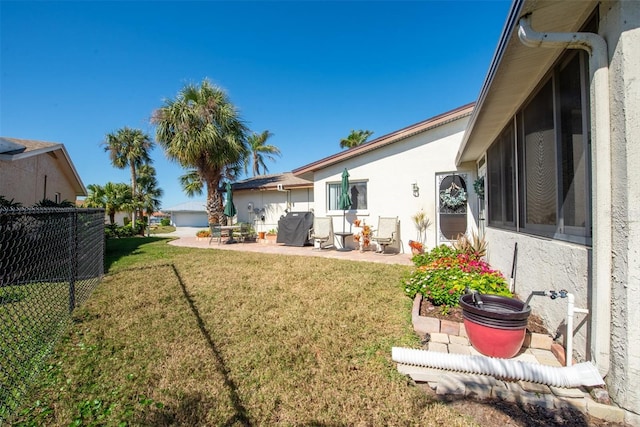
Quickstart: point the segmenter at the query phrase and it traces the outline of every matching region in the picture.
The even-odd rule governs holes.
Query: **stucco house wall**
[[[298,189],[294,188],[293,189],[280,191],[273,189],[234,190],[233,196],[235,205],[237,210],[236,221],[253,223],[256,232],[264,231],[266,232],[273,229],[277,229],[278,220],[289,211],[296,211],[305,212],[314,210],[313,193],[311,189],[307,188]]]
[[[594,232],[588,241],[571,243],[552,236],[534,236],[525,229],[486,227],[490,264],[508,272],[513,262],[514,244],[518,244],[516,276],[516,293],[525,298],[532,290],[565,289],[575,295],[577,307],[588,309],[589,314],[576,313],[574,321],[574,359],[594,361],[603,376],[612,400],[625,411],[625,421],[632,425],[640,425],[640,324],[640,225],[637,220],[640,206],[640,173],[637,167],[640,161],[640,124],[637,119],[640,115],[640,3],[633,1],[542,2],[515,0],[495,57],[458,155],[459,162],[481,159],[500,132],[531,97],[552,69],[558,70],[558,60],[570,54],[570,49],[522,46],[517,36],[518,20],[529,13],[533,29],[538,32],[563,33],[580,31],[593,18],[607,46],[609,98],[604,100],[610,111],[607,117],[611,125],[603,131],[610,139],[610,164],[603,164],[608,156],[598,156],[602,132],[593,116],[586,117],[591,137],[591,182],[596,194],[610,194],[610,228],[602,229],[609,205],[604,206],[591,195]],[[532,301],[533,311],[540,314],[551,331],[559,331],[566,344],[566,301],[535,297]],[[593,86],[587,74],[587,98],[591,95],[591,114],[602,114]],[[601,253],[607,242],[598,243],[601,235],[611,238],[610,252],[603,253],[604,257],[593,255],[596,249]],[[611,182],[604,186],[594,177],[606,175],[609,165]],[[604,234],[596,233],[597,226]]]
[[[354,155],[344,154],[344,159],[334,162],[321,160],[317,163],[327,164],[313,171],[315,210],[315,216],[328,216],[333,218],[334,231],[342,231],[344,222],[345,231],[352,231],[352,224],[357,218],[376,229],[379,217],[398,217],[400,225],[401,252],[410,252],[409,241],[417,239],[417,231],[411,217],[422,209],[432,221],[426,235],[426,249],[431,248],[442,242],[438,235],[437,220],[439,197],[437,175],[446,173],[465,174],[468,194],[467,232],[476,231],[477,201],[472,185],[475,175],[473,163],[458,167],[455,163],[455,156],[468,122],[468,114],[464,114],[453,119],[408,136],[402,135],[396,138],[384,136],[368,143],[374,145],[389,139],[391,143],[383,144],[378,148]],[[342,210],[329,210],[328,184],[340,184],[342,172],[347,168],[350,182],[367,182],[367,208],[347,211],[345,217]],[[345,242],[348,247],[356,248],[351,237]],[[418,185],[419,191],[416,198],[413,191],[413,183]],[[310,169],[304,166],[298,170]]]
[[[75,204],[76,196],[86,196],[86,191],[71,162],[62,144],[11,138],[2,138],[26,147],[24,151],[17,153],[0,153],[0,194],[10,200],[13,199],[25,206],[31,206],[45,198],[59,202],[67,200]]]

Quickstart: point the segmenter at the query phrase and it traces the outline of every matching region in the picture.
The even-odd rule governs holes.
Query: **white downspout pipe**
[[[531,47],[543,47],[577,49],[586,50],[589,54],[590,89],[593,177],[592,193],[593,211],[592,219],[593,229],[592,244],[593,272],[592,277],[593,283],[591,301],[591,356],[603,377],[608,373],[610,360],[611,286],[612,255],[611,218],[611,172],[609,86],[607,45],[604,38],[594,33],[536,33],[531,27],[529,14],[519,20],[518,36],[524,45]]]
[[[567,309],[567,317],[566,326],[567,330],[566,335],[567,342],[566,347],[566,366],[568,367],[572,365],[573,345],[573,331],[574,317],[575,313],[583,313],[588,315],[589,311],[585,309],[575,307],[575,297],[572,293],[568,293],[567,296],[568,300]]]

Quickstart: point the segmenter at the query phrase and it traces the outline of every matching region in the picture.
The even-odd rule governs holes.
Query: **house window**
[[[54,196],[54,202],[57,204],[61,203],[61,193],[57,192],[56,192]]]
[[[515,185],[514,128],[512,124],[503,131],[496,141],[490,148],[488,152],[487,183],[489,218],[489,224],[492,226],[498,226],[506,228],[515,228]]]
[[[589,245],[591,232],[590,217],[590,165],[588,131],[588,120],[589,112],[586,56],[581,52],[571,52],[565,55],[530,100],[516,115],[515,121],[509,124],[487,151],[489,225],[500,228],[515,228],[521,231]]]
[[[352,202],[350,210],[367,210],[367,181],[351,181],[349,190],[350,196]],[[341,188],[341,183],[328,183],[328,210],[341,210],[339,207],[339,203]]]

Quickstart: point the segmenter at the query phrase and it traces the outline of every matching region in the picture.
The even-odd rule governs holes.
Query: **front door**
[[[467,174],[449,173],[437,175],[437,199],[438,213],[437,217],[438,239],[438,244],[455,241],[461,235],[466,233],[467,229],[468,196],[467,179]]]

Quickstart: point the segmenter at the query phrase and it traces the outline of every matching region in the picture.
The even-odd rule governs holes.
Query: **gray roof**
[[[282,185],[282,189],[303,188],[313,188],[313,182],[299,177],[294,176],[291,172],[284,172],[286,173],[257,176],[233,183],[232,188],[233,191],[246,190],[278,190],[278,185]]]

